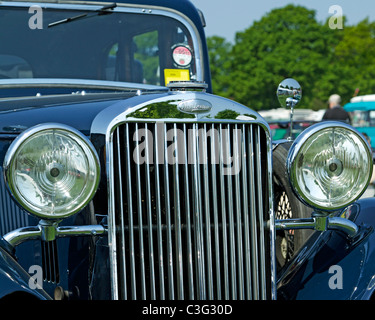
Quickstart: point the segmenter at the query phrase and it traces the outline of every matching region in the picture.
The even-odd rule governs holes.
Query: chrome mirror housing
[[[279,85],[277,90],[277,94],[278,100],[281,106],[284,107],[290,108],[292,109],[298,104],[302,97],[302,89],[300,85],[295,79],[291,78],[287,78],[282,81]]]
[[[298,104],[302,97],[302,89],[299,83],[295,79],[291,78],[287,78],[282,81],[279,85],[276,93],[279,102],[282,107],[291,109],[290,118],[290,132],[288,140],[292,140],[293,126],[293,117],[294,107]]]

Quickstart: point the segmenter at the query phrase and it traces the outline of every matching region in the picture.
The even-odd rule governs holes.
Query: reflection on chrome
[[[322,210],[331,211],[346,206],[351,202],[359,198],[367,186],[372,173],[372,157],[370,149],[366,141],[362,138],[360,134],[350,127],[337,122],[328,122],[324,124],[318,124],[309,128],[309,130],[296,140],[290,151],[288,158],[288,168],[292,185],[305,203],[309,205]]]

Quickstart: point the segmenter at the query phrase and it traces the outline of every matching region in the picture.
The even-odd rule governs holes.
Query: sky
[[[210,36],[217,35],[223,37],[229,42],[234,43],[235,35],[237,31],[243,31],[252,25],[254,21],[258,21],[267,13],[276,8],[280,8],[290,4],[301,5],[305,7],[316,11],[316,19],[321,22],[325,22],[327,18],[333,17],[334,13],[329,13],[330,6],[339,5],[342,9],[343,15],[347,18],[346,25],[356,24],[367,17],[371,21],[375,21],[375,0],[191,0],[192,3],[203,12],[207,25],[205,29],[206,36]]]

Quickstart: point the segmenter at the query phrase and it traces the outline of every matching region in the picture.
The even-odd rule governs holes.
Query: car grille
[[[263,128],[257,124],[231,123],[150,123],[125,123],[117,127],[113,133],[111,159],[113,197],[111,201],[115,230],[112,242],[112,258],[114,262],[112,287],[116,298],[125,299],[271,299],[271,271],[270,238],[269,232],[265,226],[270,214],[267,139]]]
[[[7,190],[4,179],[0,178],[0,236],[2,236],[9,232],[14,230],[18,228],[25,227],[29,225],[29,217],[25,211],[20,208],[10,196]],[[0,169],[0,175],[3,176],[3,171],[4,170]]]

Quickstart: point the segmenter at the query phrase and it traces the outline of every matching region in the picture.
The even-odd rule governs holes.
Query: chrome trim
[[[106,138],[106,160],[108,185],[109,207],[109,230],[108,234],[110,246],[112,293],[113,299],[118,299],[119,287],[117,281],[119,274],[117,263],[119,258],[115,232],[116,228],[113,199],[112,199],[114,175],[112,167],[114,151],[113,143],[114,133],[117,137],[116,129],[121,125],[125,126],[125,135],[129,137],[129,124],[136,126],[141,122],[147,127],[149,123],[154,123],[160,121],[173,126],[174,130],[182,130],[185,143],[187,138],[187,124],[193,127],[196,135],[192,140],[193,163],[193,179],[188,181],[187,166],[183,171],[178,168],[170,169],[161,161],[167,157],[167,150],[164,148],[164,154],[158,154],[155,158],[155,163],[163,164],[164,177],[160,177],[159,166],[155,166],[155,176],[165,180],[166,190],[166,205],[165,210],[169,211],[168,218],[172,214],[176,215],[177,209],[173,212],[169,205],[169,179],[166,174],[175,180],[179,177],[188,184],[192,183],[191,189],[194,193],[201,194],[200,187],[207,190],[208,182],[207,178],[203,179],[202,184],[196,180],[203,175],[201,171],[210,172],[210,166],[205,164],[201,169],[198,165],[200,155],[198,151],[198,125],[203,126],[205,132],[217,125],[222,135],[224,131],[224,125],[229,125],[234,128],[244,128],[252,123],[264,128],[267,142],[265,149],[267,153],[266,159],[268,168],[272,167],[272,158],[271,154],[272,144],[268,125],[258,114],[241,105],[229,100],[200,92],[187,92],[179,93],[174,92],[173,94],[159,95],[154,99],[147,97],[135,97],[124,101],[106,109],[95,118],[91,130],[92,134],[104,134]],[[215,107],[206,115],[196,115],[191,118],[181,119],[167,116],[163,119],[139,118],[141,111],[152,110],[149,106],[154,106],[160,103],[171,103],[175,109],[178,101],[201,99],[207,100]],[[190,294],[182,298],[194,299],[213,297],[213,294],[229,300],[229,295],[224,296],[223,292],[213,293],[210,288],[206,287],[205,281],[212,283],[213,279],[204,279],[207,266],[202,262],[199,266],[203,269],[195,270],[197,284],[178,282],[178,291],[182,299],[181,287],[185,286],[190,289]],[[159,266],[158,275],[162,279],[160,291],[167,287],[169,298],[174,297],[172,293],[176,289],[171,279],[175,276],[169,262],[173,255],[171,246],[173,242],[171,235],[172,224],[168,220],[166,230],[168,237],[168,245],[166,251],[166,256],[162,255],[158,258],[160,262]],[[275,234],[273,210],[272,185],[272,172],[270,169],[267,174],[269,199],[268,197],[270,219],[268,223],[270,227],[270,253],[271,257],[267,257],[271,264],[271,298],[276,299],[276,265],[274,259],[275,253],[274,242]],[[240,279],[250,272],[251,261],[247,263],[247,273],[243,270],[238,273],[228,265],[237,266],[234,253],[228,248],[223,250],[223,258],[226,262],[222,265],[216,265],[223,275],[223,286],[226,295],[229,291],[234,292],[236,288],[232,281],[232,288],[229,288],[229,279]],[[193,252],[190,244],[187,248],[189,257],[195,255],[196,259],[203,259],[202,254],[206,254],[203,249],[207,244],[207,239],[204,238],[203,233],[209,234],[213,244],[218,235],[218,228],[209,231],[202,223],[194,223],[195,227],[194,236],[189,243],[195,243],[195,248],[201,248]],[[232,220],[231,224],[232,231],[230,235],[226,235],[226,228],[222,230],[224,238],[229,236],[231,243],[247,237],[247,242],[250,243],[250,231],[245,234],[233,232],[238,228]],[[156,225],[158,243],[160,247],[161,232],[160,205],[160,193],[156,193],[155,196],[157,224]],[[155,129],[156,142],[154,148],[157,146],[161,148],[166,145],[166,127],[164,126],[160,135],[160,129]],[[199,197],[194,197],[194,208],[184,207],[186,216],[190,215],[190,210],[201,212],[205,205]],[[138,173],[130,170],[129,163],[130,158],[129,147],[124,147],[127,151],[126,159],[128,187],[128,196],[132,189],[130,175]],[[220,111],[231,110],[237,114],[236,119],[214,119]],[[247,199],[228,199],[232,204],[230,208],[234,213],[235,207],[242,203],[247,203]],[[259,284],[254,284],[257,293],[252,298],[265,298],[265,293]],[[247,175],[251,177],[251,172],[247,172],[234,181],[234,190],[238,184],[247,179]],[[181,163],[187,163],[188,159],[187,150],[181,150],[179,155]],[[217,251],[213,252],[208,252],[210,264],[214,261],[218,261]],[[244,132],[234,137],[238,140],[244,137],[248,141],[255,138]],[[228,178],[218,172],[218,179],[222,180],[219,189],[224,187],[224,183]],[[198,285],[202,291],[195,297],[192,289],[194,285]],[[184,272],[191,275],[194,271],[191,261]],[[254,161],[260,161],[260,155],[245,155]],[[181,244],[178,236],[176,242],[177,253],[180,252]],[[264,250],[259,253],[258,261],[264,261]],[[220,162],[229,160],[222,159],[223,151],[222,145],[219,158]],[[186,200],[191,198],[189,190],[185,188]],[[215,190],[212,195],[213,199],[217,199],[219,190]],[[221,210],[222,218],[227,219],[225,210]],[[168,276],[168,283],[164,283],[164,276],[167,272]],[[192,219],[202,219],[202,216],[192,215]],[[177,230],[181,230],[180,224],[177,219]],[[263,274],[257,281],[265,281]],[[211,210],[218,212],[217,204]],[[222,204],[226,204],[226,199],[221,197]],[[211,167],[211,172],[216,172],[216,168]],[[161,299],[165,298],[165,294],[160,294]],[[252,182],[254,191],[256,181]],[[242,155],[237,151],[238,156],[242,158]],[[127,137],[126,146],[130,142]],[[242,292],[237,298],[243,297]],[[256,211],[255,204],[252,212]],[[243,214],[238,212],[237,217]],[[130,231],[134,228],[129,225]],[[224,170],[222,165],[219,170]],[[227,192],[223,190],[223,196]],[[216,222],[218,217],[214,215]],[[180,201],[176,199],[176,204]],[[188,237],[192,236],[189,232]]]
[[[100,178],[100,169],[99,158],[95,149],[90,140],[79,131],[74,128],[64,124],[56,123],[44,123],[32,127],[22,132],[11,144],[7,150],[4,158],[3,167],[4,178],[6,183],[5,183],[9,192],[16,202],[31,214],[42,219],[49,219],[53,220],[65,218],[75,214],[88,204],[96,193]],[[24,201],[16,194],[12,190],[10,174],[11,174],[10,169],[16,152],[25,141],[34,135],[42,131],[49,130],[55,130],[55,129],[71,133],[76,137],[76,141],[80,146],[82,148],[91,151],[96,168],[97,175],[96,180],[93,186],[92,194],[84,200],[82,204],[73,211],[57,215],[43,215],[30,208],[28,208]]]
[[[327,230],[334,230],[342,232],[346,234],[349,238],[353,238],[354,236],[358,234],[359,228],[355,223],[347,219],[339,217],[317,216],[313,216],[312,218],[298,219],[275,220],[276,230],[290,230],[309,229],[323,232]]]
[[[107,231],[105,227],[101,225],[92,225],[70,226],[64,226],[58,227],[57,223],[48,222],[41,220],[37,226],[25,227],[14,230],[10,232],[3,236],[4,240],[6,240],[12,247],[16,247],[20,244],[26,241],[31,240],[36,240],[51,241],[57,238],[63,237],[80,236],[87,236],[104,235]]]
[[[93,89],[120,90],[132,89],[133,90],[152,90],[165,91],[169,90],[166,87],[134,83],[130,82],[110,81],[99,80],[79,79],[51,78],[28,78],[26,79],[0,79],[0,88],[29,88],[52,87],[71,88],[73,89],[78,87],[83,88]]]
[[[361,134],[354,128],[350,125],[343,122],[335,121],[323,121],[323,122],[315,124],[309,127],[301,133],[293,143],[289,150],[286,161],[286,165],[288,177],[294,193],[301,202],[308,206],[316,209],[320,211],[328,211],[325,207],[318,206],[305,200],[298,191],[300,190],[297,183],[292,176],[291,169],[301,148],[310,137],[319,131],[329,128],[343,128],[348,130],[352,132],[362,139],[365,145],[367,145],[367,155],[371,163],[373,160],[371,148],[369,144]],[[365,191],[370,181],[372,175],[373,167],[371,164],[368,180],[365,187],[352,202],[360,198]],[[351,203],[347,203],[336,209],[335,210],[348,206]],[[331,211],[335,211],[332,208]]]

